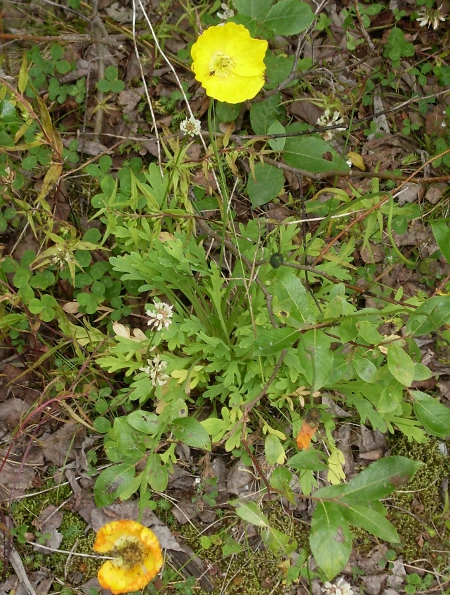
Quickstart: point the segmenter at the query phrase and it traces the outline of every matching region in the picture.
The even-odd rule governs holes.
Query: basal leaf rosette
[[[119,520],[106,524],[99,530],[93,547],[96,552],[113,556],[113,560],[108,560],[103,564],[98,573],[98,579],[103,589],[109,589],[115,595],[138,591],[142,589],[157,575],[163,564],[162,552],[157,538],[151,530],[137,522],[130,520]]]
[[[191,51],[193,62],[192,67],[196,80],[202,84],[208,96],[223,102],[235,104],[255,97],[264,85],[264,74],[265,68],[264,59],[268,46],[267,41],[254,39],[250,35],[249,31],[242,25],[229,22],[222,25],[212,26],[205,30],[193,45]]]

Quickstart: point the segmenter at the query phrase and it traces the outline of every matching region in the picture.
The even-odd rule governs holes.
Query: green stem
[[[407,259],[401,252],[397,247],[394,241],[392,231],[392,224],[393,210],[394,204],[392,194],[389,197],[389,210],[387,226],[387,231],[390,242],[394,251],[401,260],[406,264],[411,267],[416,267],[416,263]]]
[[[163,201],[163,203],[165,203],[167,199],[169,191],[171,187],[173,178],[175,174],[175,171],[178,165],[184,148],[188,141],[188,136],[186,135],[183,139],[182,143],[177,155],[176,156],[174,165],[171,169],[170,171],[169,178]]]
[[[211,144],[219,172],[218,181],[220,187],[221,203],[220,207],[223,225],[222,228],[222,244],[219,265],[219,269],[222,269],[225,243],[225,234],[227,226],[227,222],[229,202],[229,198],[227,189],[226,180],[223,168],[223,164],[217,148],[215,131],[215,127],[213,126],[214,118],[214,101],[211,97],[208,109],[208,126]]]

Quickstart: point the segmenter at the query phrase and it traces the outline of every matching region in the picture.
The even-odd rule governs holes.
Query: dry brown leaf
[[[173,507],[171,511],[174,516],[178,522],[182,525],[184,525],[196,518],[201,511],[198,505],[191,502],[187,498],[183,498],[178,501],[176,506]]]
[[[289,109],[291,113],[298,118],[311,125],[315,125],[317,121],[323,114],[323,110],[309,100],[302,97],[303,99],[295,100],[290,104]]]
[[[440,390],[442,395],[448,400],[450,400],[450,381],[440,381],[436,384]]]
[[[378,244],[370,243],[360,251],[360,255],[364,263],[370,263],[370,264],[374,263],[383,262],[385,257],[384,252]]]
[[[386,581],[388,577],[387,573],[383,572],[383,573],[372,574],[370,575],[362,576],[361,579],[364,584],[364,590],[367,595],[380,595],[385,585]]]
[[[8,500],[13,500],[25,494],[26,490],[30,488],[37,473],[31,466],[24,466],[20,467],[20,462],[11,463],[9,460],[4,465],[0,473],[0,502],[4,502]]]
[[[425,199],[433,205],[437,204],[447,190],[448,186],[447,184],[435,184],[430,187],[427,191],[425,195]]]
[[[82,425],[69,421],[61,426],[58,430],[51,434],[47,434],[40,438],[38,442],[43,451],[44,457],[59,467],[67,463],[67,461],[75,459],[74,449],[79,448],[84,439],[86,434],[86,430]]]
[[[58,549],[64,536],[57,530],[61,525],[63,518],[63,511],[54,505],[50,505],[43,509],[37,518],[32,523],[38,532],[42,534],[48,534],[48,536],[41,545],[47,546],[44,548],[40,547],[40,544],[36,543],[32,548],[36,551],[50,556],[52,550]],[[45,548],[52,548],[50,550]]]
[[[422,189],[420,185],[415,183],[406,183],[403,187],[399,192],[398,201],[398,206],[402,206],[407,203],[411,203],[416,201],[419,199]]]
[[[67,313],[73,314],[77,314],[79,310],[79,303],[75,301],[73,301],[67,303],[63,305],[63,310]]]
[[[238,460],[230,469],[227,476],[227,489],[229,493],[237,495],[244,491],[248,492],[250,484],[251,484],[254,478],[251,468],[245,465]]]
[[[376,450],[370,451],[364,453],[360,453],[359,456],[361,459],[366,460],[373,461],[378,460],[384,456],[384,452],[381,448]]]
[[[28,404],[24,400],[12,397],[6,400],[2,405],[0,409],[0,422],[3,422],[8,429],[12,430],[18,427],[29,409]]]

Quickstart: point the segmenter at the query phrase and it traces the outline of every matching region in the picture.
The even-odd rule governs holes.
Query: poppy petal
[[[208,28],[197,40],[192,46],[191,53],[193,59],[192,68],[196,78],[204,87],[207,95],[220,101],[231,103],[240,103],[256,96],[263,86],[265,69],[264,58],[268,46],[267,41],[251,38],[249,31],[242,25],[230,22],[225,24]]]
[[[301,450],[305,450],[309,448],[312,438],[318,427],[312,427],[307,421],[303,421],[300,431],[297,436],[296,440],[298,448]]]
[[[117,557],[112,560],[108,560],[103,564],[98,573],[98,579],[102,587],[110,589],[114,595],[133,592],[142,589],[156,576],[163,564],[163,557],[157,537],[151,530],[137,522],[129,520],[119,520],[104,525],[98,532],[94,546],[94,550],[100,553],[111,553]],[[132,556],[130,562],[130,552]]]

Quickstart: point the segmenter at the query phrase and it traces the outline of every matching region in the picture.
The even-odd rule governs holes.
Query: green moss
[[[363,529],[358,527],[351,526],[351,532],[353,539],[353,546],[357,551],[360,556],[366,556],[379,542],[376,537],[375,537]]]
[[[43,483],[39,491],[43,492],[46,490],[51,490],[36,495],[31,498],[24,498],[18,502],[12,503],[10,511],[12,513],[16,526],[25,525],[30,525],[48,505],[52,504],[58,506],[63,502],[69,498],[72,492],[69,485],[57,486],[52,477]]]
[[[59,549],[79,553],[93,554],[93,546],[95,539],[95,533],[91,530],[85,536],[86,525],[85,521],[78,515],[69,511],[65,511],[59,531],[64,536]],[[54,572],[66,572],[68,577],[72,575],[78,585],[79,577],[75,576],[79,573],[83,574],[82,582],[85,582],[97,574],[102,562],[94,558],[89,558],[74,556],[67,566],[67,555],[55,553],[51,555],[49,564],[54,570]]]
[[[64,581],[71,582],[75,585],[85,582],[96,575],[102,562],[94,558],[87,558],[74,555],[69,560],[68,554],[55,553],[48,555],[36,552],[31,545],[18,543],[16,540],[15,545],[19,552],[27,571],[32,572],[44,566],[50,570],[54,575]],[[41,490],[51,490],[12,504],[10,512],[13,518],[16,527],[26,526],[28,531],[33,531],[35,520],[45,508],[51,505],[58,506],[70,497],[72,492],[68,485],[56,487],[52,478],[43,483]],[[95,539],[95,534],[92,530],[85,534],[87,525],[79,515],[62,507],[63,519],[58,530],[64,537],[58,549],[94,555],[93,546]]]
[[[214,579],[215,588],[211,595],[219,595],[225,591],[229,595],[281,595],[286,593],[286,586],[282,582],[282,572],[280,568],[281,558],[276,556],[261,544],[241,542],[242,552],[233,556],[223,557],[222,545],[212,545],[207,550],[203,550],[196,529],[189,524],[178,527],[178,531],[186,541],[187,545],[203,559],[207,559],[208,563],[217,565],[221,569],[222,577],[218,574]],[[269,509],[264,510],[269,519],[271,526],[297,540],[299,548],[307,547],[309,532],[308,526],[295,520],[278,502],[272,502]],[[226,519],[217,531],[223,542],[225,535],[229,535],[234,522],[229,526]],[[200,589],[201,594],[206,593]]]
[[[427,556],[437,569],[446,564],[432,550],[447,550],[449,537],[446,522],[450,515],[443,514],[443,502],[441,494],[441,480],[450,475],[450,461],[438,449],[438,442],[435,438],[428,440],[425,444],[409,443],[404,436],[395,435],[391,440],[391,454],[405,456],[425,463],[418,471],[410,483],[398,491],[386,502],[388,517],[399,533],[401,544],[394,546],[398,554],[410,561]],[[224,558],[222,546],[237,521],[234,517],[215,525],[216,533],[222,541],[203,550],[197,529],[188,524],[177,528],[191,549],[203,559],[218,566],[222,571],[214,579],[216,587],[211,595],[219,595],[225,587],[227,595],[280,595],[286,591],[286,586],[282,584],[281,558],[272,554],[268,549],[251,542],[241,542],[242,552]],[[101,562],[93,558],[82,558],[74,556],[68,561],[68,555],[55,553],[48,556],[34,552],[31,546],[17,544],[27,570],[31,572],[45,565],[58,577],[73,585],[78,585],[96,575]],[[27,525],[31,530],[34,520],[48,504],[59,505],[70,496],[70,487],[62,486],[57,489],[17,503],[11,508],[16,525]],[[91,530],[85,536],[86,524],[80,516],[63,508],[63,520],[59,529],[64,537],[59,549],[92,554],[95,535]],[[299,549],[308,548],[309,526],[293,518],[279,502],[271,502],[264,511],[272,527],[284,533],[297,541]],[[378,541],[361,529],[352,529],[355,544],[360,554],[368,553]],[[182,577],[166,565],[163,577],[164,584],[184,581]]]
[[[404,436],[395,435],[391,440],[391,454],[405,456],[414,460],[422,461],[424,465],[418,470],[411,482],[395,493],[391,501],[387,503],[388,517],[398,531],[402,543],[394,547],[400,556],[401,553],[406,560],[414,560],[420,558],[427,557],[432,561],[434,566],[440,567],[441,559],[432,550],[448,550],[449,533],[445,523],[446,519],[443,513],[444,504],[441,492],[441,481],[450,474],[450,460],[439,451],[437,438],[430,438],[425,444],[409,443]]]

